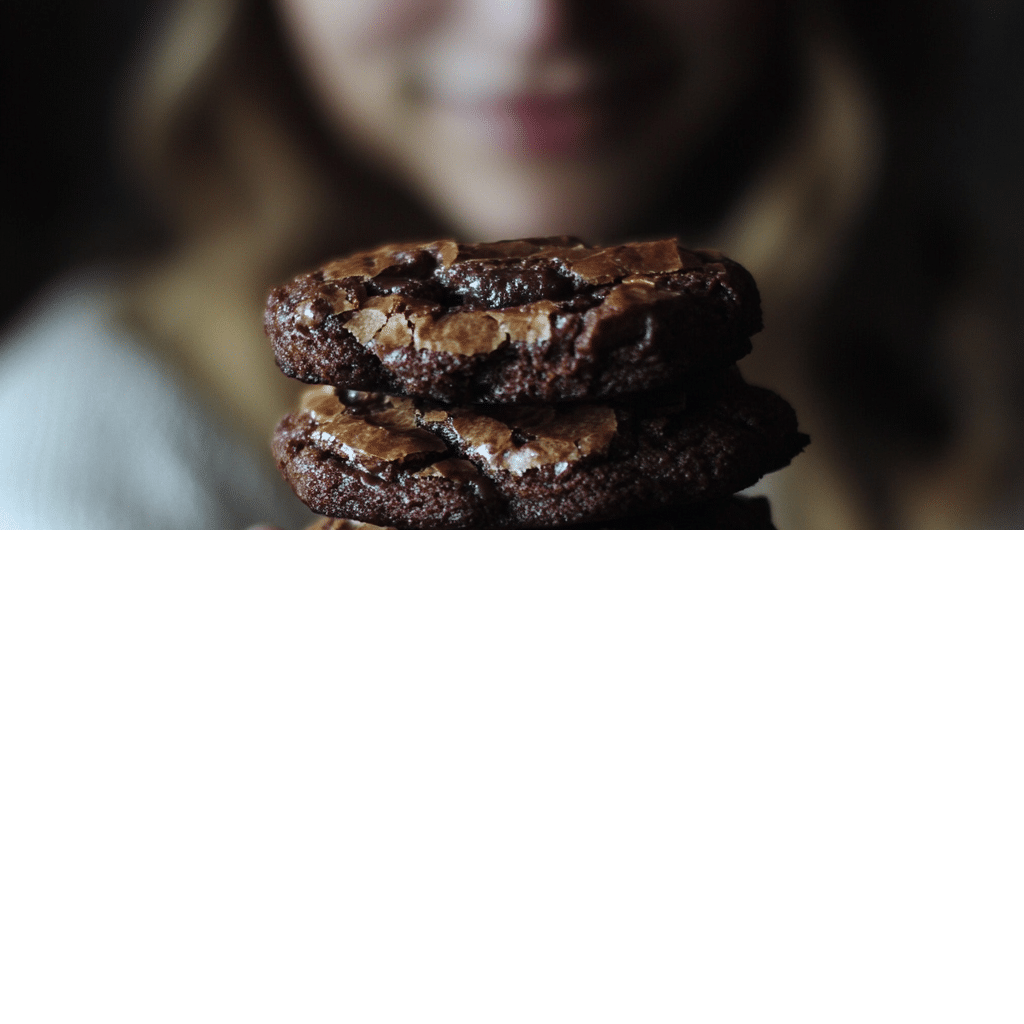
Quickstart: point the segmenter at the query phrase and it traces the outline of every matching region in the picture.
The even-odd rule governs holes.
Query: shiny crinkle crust
[[[575,238],[560,237],[471,245],[446,240],[414,245],[392,245],[332,262],[271,292],[264,319],[279,367],[288,375],[310,383],[425,398],[452,403],[534,403],[615,398],[681,382],[690,375],[734,363],[750,351],[750,336],[761,328],[760,301],[752,277],[739,265],[716,251],[684,249],[674,239],[590,248]]]
[[[443,407],[406,398],[363,393],[336,394],[330,387],[309,389],[298,412],[281,421],[273,445],[280,469],[302,501],[321,515],[411,529],[477,527],[545,528],[596,523],[632,516],[653,515],[691,504],[725,498],[788,463],[807,443],[787,402],[768,391],[746,385],[733,370],[719,375],[691,396],[626,404],[586,404],[557,408],[495,407]]]

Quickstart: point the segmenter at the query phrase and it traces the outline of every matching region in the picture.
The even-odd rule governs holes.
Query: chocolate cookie
[[[733,496],[729,498],[679,508],[652,515],[642,515],[598,523],[589,523],[566,528],[575,530],[774,530],[768,500],[763,497],[749,498],[741,496]],[[342,530],[393,530],[393,527],[382,527],[347,519],[321,517],[308,526],[309,530],[331,531]]]
[[[601,522],[636,515],[652,515],[687,504],[726,497],[787,464],[807,443],[788,404],[771,392],[746,385],[734,369],[704,380],[699,391],[627,404],[582,404],[540,408],[517,406],[444,408],[406,398],[348,392],[341,398],[329,388],[310,389],[299,412],[283,419],[273,445],[281,470],[300,498],[313,510],[324,515],[404,528],[489,527],[543,528]]]
[[[357,520],[377,525],[433,529],[489,526],[504,519],[505,501],[471,462],[453,456],[441,439],[417,425],[411,399],[390,399],[380,395],[350,394],[346,405],[340,401],[331,387],[308,389],[297,413],[286,416],[277,428],[272,445],[277,464],[299,498],[313,511],[332,517]]]
[[[331,263],[270,293],[264,322],[279,366],[287,375],[308,382],[464,404],[535,403],[602,399],[627,395],[684,381],[692,373],[729,365],[750,352],[749,336],[761,329],[760,301],[754,281],[744,268],[716,251],[683,249],[674,239],[595,248],[567,236],[472,245],[446,240],[417,245],[390,245]]]

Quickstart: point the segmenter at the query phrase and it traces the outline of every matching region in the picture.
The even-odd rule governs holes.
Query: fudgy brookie
[[[688,374],[730,365],[750,351],[750,336],[761,328],[760,300],[749,272],[718,252],[685,249],[672,239],[594,249],[569,236],[472,245],[446,240],[420,245],[391,245],[330,263],[271,292],[264,318],[278,364],[285,374],[306,382],[462,403],[556,402],[619,397],[683,381]]]
[[[401,527],[559,527],[638,515],[728,496],[787,464],[805,444],[790,406],[772,392],[746,385],[735,370],[722,372],[698,392],[623,405],[580,403],[555,407],[493,406],[441,407],[404,397],[357,393],[340,396],[330,387],[309,389],[299,412],[284,419],[273,448],[284,476],[307,505],[321,514]]]
[[[267,308],[267,329],[283,372],[323,386],[308,389],[298,410],[280,422],[273,444],[279,467],[299,497],[325,519],[320,528],[711,529],[772,528],[766,501],[733,496],[766,474],[784,466],[807,445],[791,407],[774,393],[745,383],[734,363],[750,349],[749,335],[762,327],[757,289],[746,270],[717,252],[686,250],[673,240],[597,248],[561,236],[468,246],[449,240],[417,245],[391,245],[331,263],[272,292]]]

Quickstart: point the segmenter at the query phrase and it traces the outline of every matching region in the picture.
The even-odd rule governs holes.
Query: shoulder
[[[269,519],[287,526],[303,512],[275,477],[269,453],[262,460],[219,423],[188,385],[116,320],[116,284],[104,274],[87,273],[56,281],[15,324],[0,344],[0,526],[8,528],[234,528]]]

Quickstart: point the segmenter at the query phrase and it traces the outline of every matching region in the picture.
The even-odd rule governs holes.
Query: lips
[[[560,96],[518,95],[503,98],[482,107],[480,113],[488,122],[495,143],[504,150],[532,156],[571,156],[582,154],[598,141],[603,126],[600,105],[594,95]]]
[[[440,112],[448,119],[457,122],[462,130],[476,137],[479,143],[512,156],[539,157],[570,157],[582,155],[602,141],[609,127],[608,109],[596,93],[569,95],[549,95],[524,93],[497,97],[470,103],[446,102],[438,104]]]
[[[583,156],[610,143],[623,142],[667,96],[675,69],[655,66],[638,69],[632,66],[619,69],[620,74],[580,75],[573,88],[536,88],[478,91],[447,89],[427,91],[440,115],[460,132],[476,139],[479,145],[513,157],[570,159]]]

